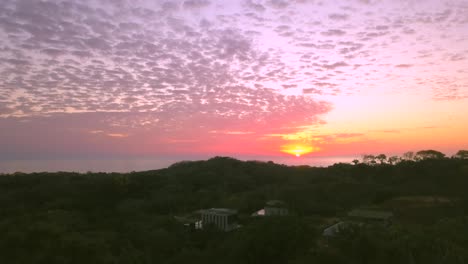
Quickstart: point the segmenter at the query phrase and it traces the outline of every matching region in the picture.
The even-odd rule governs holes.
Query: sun
[[[303,155],[310,153],[315,152],[319,150],[319,148],[308,145],[300,144],[287,144],[289,145],[284,145],[281,147],[281,151],[285,153],[287,153],[293,155],[297,157],[301,157]]]

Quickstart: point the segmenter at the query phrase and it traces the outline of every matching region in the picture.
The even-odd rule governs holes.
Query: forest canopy
[[[336,164],[328,167],[288,166],[271,162],[241,161],[227,157],[216,157],[206,161],[181,162],[161,170],[127,173],[89,173],[59,172],[55,173],[5,174],[0,177],[0,263],[235,263],[466,263],[468,259],[468,191],[468,166],[467,151],[461,150],[450,159],[430,149],[404,157],[388,157],[384,155],[369,155],[361,161]],[[223,232],[214,228],[199,230],[188,229],[178,219],[197,210],[212,207],[237,209],[241,227],[231,232]],[[394,221],[390,226],[370,225],[357,225],[347,229],[334,237],[326,238],[321,234],[325,228],[346,218],[347,212],[357,208],[368,208],[388,211],[394,213]],[[251,217],[252,213],[264,207],[268,200],[282,200],[291,213],[280,217]]]

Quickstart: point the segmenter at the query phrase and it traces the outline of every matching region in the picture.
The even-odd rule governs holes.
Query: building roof
[[[338,234],[341,231],[350,227],[354,225],[356,225],[356,223],[353,223],[348,221],[344,222],[343,221],[336,223],[324,229],[323,233],[321,233],[325,236],[334,236]]]
[[[225,208],[211,208],[209,209],[205,209],[197,211],[202,214],[209,214],[226,215],[232,215],[237,214],[237,210]]]
[[[277,200],[269,200],[271,201],[267,201],[266,204],[267,206],[272,207],[284,207],[286,205],[283,201]]]
[[[385,211],[373,210],[355,209],[357,210],[353,210],[347,214],[350,217],[363,218],[377,220],[386,220],[394,216],[392,212]]]
[[[251,214],[251,216],[265,216],[265,209],[261,209]]]

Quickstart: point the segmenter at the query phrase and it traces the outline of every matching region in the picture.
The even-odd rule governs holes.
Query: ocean
[[[58,159],[36,160],[0,160],[0,173],[7,173],[22,172],[26,173],[37,172],[55,172],[59,171],[78,172],[119,172],[144,171],[165,168],[174,163],[184,160],[206,160],[210,157],[202,157],[198,158],[192,157],[187,158],[177,157],[160,157],[146,158],[110,159]],[[352,160],[361,158],[358,156],[335,156],[319,157],[303,156],[305,157],[283,156],[270,157],[263,156],[251,157],[233,157],[242,160],[272,161],[279,164],[292,165],[296,166],[301,165],[306,165],[320,167],[324,167],[338,163],[351,163]]]

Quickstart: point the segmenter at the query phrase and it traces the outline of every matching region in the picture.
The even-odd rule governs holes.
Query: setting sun
[[[320,150],[317,148],[312,146],[294,144],[294,145],[283,145],[281,151],[289,154],[294,155],[297,157],[299,157],[305,154],[306,154]]]

